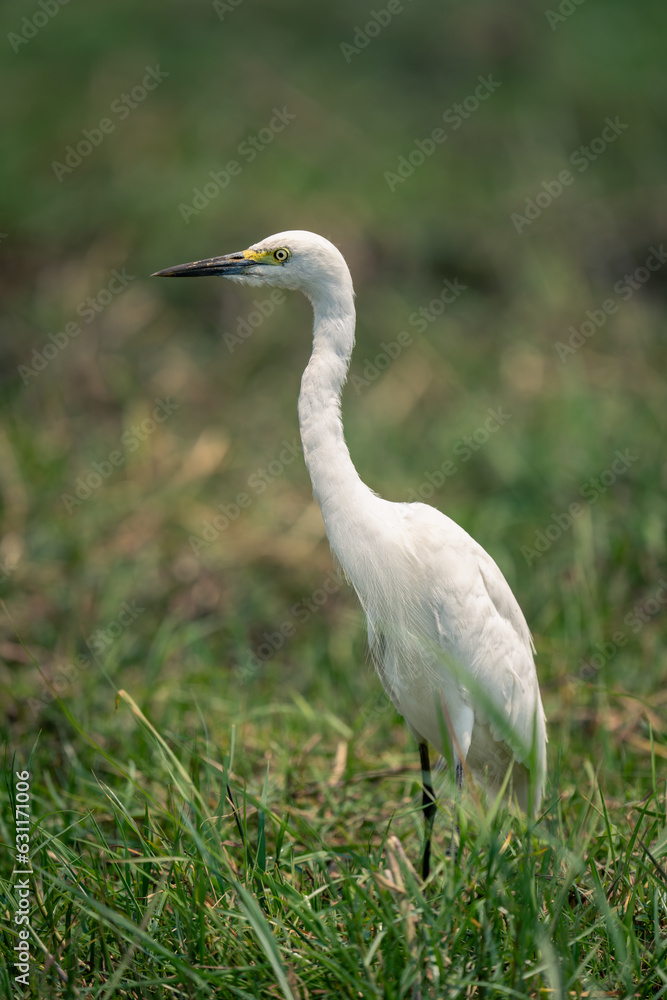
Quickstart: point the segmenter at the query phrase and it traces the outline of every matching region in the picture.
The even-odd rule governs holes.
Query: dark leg
[[[436,808],[436,799],[432,784],[430,764],[428,747],[426,743],[420,743],[419,748],[422,776],[423,793],[422,798],[422,803],[424,815],[425,839],[422,869],[422,874],[425,881],[428,877],[430,869],[431,838]]]
[[[455,776],[459,801],[462,793],[463,783],[463,767],[460,761],[456,763]],[[457,821],[454,828],[454,837],[455,841],[454,856],[454,861],[455,865],[458,865],[460,846],[460,828]]]

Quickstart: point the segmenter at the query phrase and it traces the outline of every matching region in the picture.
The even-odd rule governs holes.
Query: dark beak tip
[[[177,268],[168,268],[155,272],[149,276],[153,277],[164,277],[177,276]]]

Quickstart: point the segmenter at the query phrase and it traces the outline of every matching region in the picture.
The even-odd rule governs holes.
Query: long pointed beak
[[[196,261],[175,266],[156,272],[150,276],[170,277],[193,276],[223,276],[247,273],[257,262],[251,258],[244,257],[243,252],[237,252],[228,255]]]

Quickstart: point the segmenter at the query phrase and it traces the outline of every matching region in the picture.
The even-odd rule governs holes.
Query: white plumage
[[[337,248],[320,236],[304,231],[288,231],[269,237],[242,252],[182,265],[157,273],[161,276],[220,275],[252,285],[273,285],[305,292],[314,309],[313,351],[301,383],[299,418],[305,460],[334,554],[357,593],[366,614],[371,652],[385,689],[420,743],[424,773],[424,808],[429,830],[433,807],[426,742],[443,753],[443,735],[458,766],[463,759],[477,780],[494,792],[501,787],[514,760],[510,790],[521,806],[537,811],[544,788],[546,769],[546,728],[533,656],[534,648],[523,613],[496,563],[461,527],[433,507],[420,503],[393,503],[376,496],[359,478],[344,440],[340,409],[340,397],[354,344],[355,321],[354,292],[347,264]],[[428,835],[423,870],[428,874]]]

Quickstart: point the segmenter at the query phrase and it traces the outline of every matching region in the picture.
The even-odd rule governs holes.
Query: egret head
[[[238,282],[254,285],[268,285],[303,291],[310,299],[323,295],[337,287],[351,288],[351,279],[344,258],[335,246],[323,237],[310,232],[297,230],[283,232],[266,238],[242,251],[180,265],[157,272],[154,276],[176,277],[195,276],[222,276]]]

